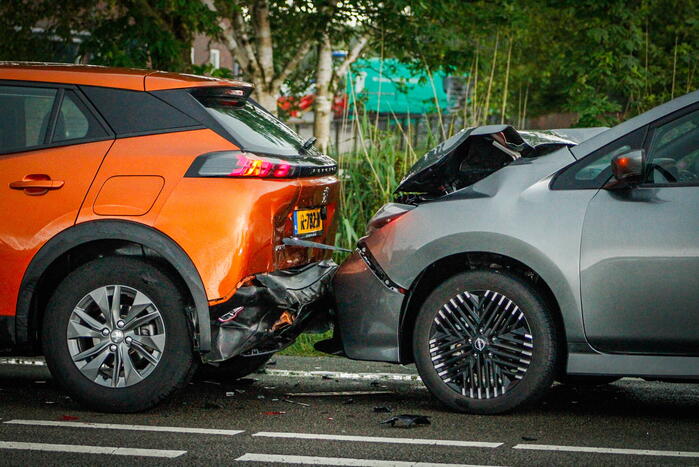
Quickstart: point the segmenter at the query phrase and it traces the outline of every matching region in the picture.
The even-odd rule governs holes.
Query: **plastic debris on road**
[[[265,411],[267,412],[262,412],[264,416],[265,415],[283,415],[287,413],[284,411]]]
[[[408,414],[400,414],[402,415],[395,416],[381,422],[379,424],[389,424],[393,427],[402,428],[411,428],[422,425],[429,425],[431,424],[429,416],[418,415]]]

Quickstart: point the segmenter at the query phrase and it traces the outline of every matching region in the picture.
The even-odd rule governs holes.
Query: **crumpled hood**
[[[423,193],[430,195],[444,195],[470,185],[522,157],[538,157],[565,146],[574,146],[606,129],[604,128],[568,129],[556,130],[530,131],[518,131],[509,125],[489,125],[464,129],[428,152],[416,162],[396,189],[396,193],[403,192]]]

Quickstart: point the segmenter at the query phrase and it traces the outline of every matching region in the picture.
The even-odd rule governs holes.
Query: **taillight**
[[[240,151],[223,151],[204,154],[196,158],[186,173],[185,177],[212,177],[255,178],[284,179],[332,174],[337,172],[337,165],[329,158],[322,160],[323,165],[319,165],[302,160],[298,161],[291,161],[269,156],[259,156],[251,153]]]
[[[394,221],[408,212],[412,210],[416,206],[396,203],[388,203],[381,208],[369,221],[367,227],[367,235],[369,235],[375,231]]]

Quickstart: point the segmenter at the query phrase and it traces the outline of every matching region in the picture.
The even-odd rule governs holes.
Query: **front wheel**
[[[194,366],[194,358],[183,298],[174,282],[164,273],[153,265],[135,258],[123,257],[106,257],[89,262],[70,273],[58,287],[50,300],[44,318],[42,332],[43,347],[48,366],[54,378],[78,401],[94,410],[108,412],[135,412],[153,407],[177,388],[185,385]]]
[[[458,411],[481,414],[492,414],[505,412],[541,397],[553,382],[559,351],[558,333],[550,312],[539,294],[522,279],[509,273],[486,270],[475,270],[455,275],[437,287],[426,299],[417,317],[413,337],[414,357],[419,374],[430,391],[444,404]]]

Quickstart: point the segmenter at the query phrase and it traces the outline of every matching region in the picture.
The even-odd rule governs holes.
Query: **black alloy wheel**
[[[425,384],[439,400],[456,410],[475,413],[500,413],[536,399],[552,384],[557,357],[557,332],[551,315],[535,290],[522,279],[509,273],[479,270],[459,274],[449,279],[435,289],[422,306],[417,319],[414,335],[414,349],[416,364]]]

